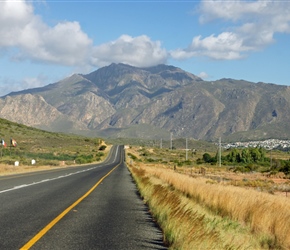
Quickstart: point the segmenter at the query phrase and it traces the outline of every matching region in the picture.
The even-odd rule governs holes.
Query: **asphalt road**
[[[162,232],[153,221],[146,207],[138,196],[136,187],[124,162],[124,150],[122,146],[117,146],[112,149],[108,159],[102,164],[91,165],[86,167],[77,167],[0,177],[0,249],[63,249],[103,249],[137,249],[167,249],[162,242]]]

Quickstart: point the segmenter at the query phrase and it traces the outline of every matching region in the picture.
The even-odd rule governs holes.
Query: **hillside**
[[[216,141],[222,136],[222,141],[276,138],[286,139],[290,137],[290,130],[287,125],[290,121],[290,88],[286,86],[262,83],[255,83],[242,80],[224,79],[209,82],[183,70],[172,66],[163,65],[147,68],[138,68],[123,64],[112,64],[86,75],[78,74],[73,75],[56,83],[50,84],[44,87],[15,92],[0,98],[0,117],[31,126],[51,131],[68,132],[91,136],[98,136],[115,138],[120,137],[137,137],[145,139],[169,139],[171,132],[175,138],[187,137],[201,140]]]
[[[38,166],[41,165],[52,165],[59,166],[63,160],[65,165],[69,165],[77,163],[85,163],[80,161],[86,158],[89,163],[89,160],[97,160],[101,155],[99,151],[100,144],[102,140],[98,138],[89,138],[81,136],[61,133],[55,133],[42,130],[16,123],[0,118],[0,139],[5,141],[6,146],[2,145],[1,146],[0,164],[8,164],[13,165],[14,161],[19,161],[21,165],[31,165],[31,160],[35,159]],[[12,146],[10,142],[12,139],[16,141],[16,147]]]

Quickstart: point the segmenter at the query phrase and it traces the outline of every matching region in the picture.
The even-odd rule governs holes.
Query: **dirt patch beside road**
[[[40,171],[54,169],[59,168],[63,168],[68,166],[30,166],[24,165],[16,166],[10,165],[0,164],[0,176],[7,175],[23,173],[28,172]]]

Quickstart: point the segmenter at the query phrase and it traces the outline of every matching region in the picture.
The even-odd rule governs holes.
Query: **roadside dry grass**
[[[1,164],[0,167],[0,176],[4,175],[8,175],[21,173],[37,171],[46,170],[51,169],[58,168],[60,167],[46,166],[18,166],[18,167],[11,165]]]
[[[146,202],[149,206],[152,214],[164,232],[164,241],[168,244],[170,249],[188,250],[195,249],[263,249],[260,245],[260,241],[253,236],[249,227],[232,220],[227,217],[223,217],[213,212],[201,203],[195,200],[178,190],[173,186],[154,176],[147,172],[147,168],[139,168],[131,166],[130,169],[136,181],[141,194]]]
[[[290,249],[290,198],[270,194],[249,186],[236,186],[237,182],[231,184],[228,173],[222,178],[223,171],[212,170],[211,177],[217,175],[217,179],[204,177],[187,168],[180,168],[175,171],[170,167],[160,164],[144,164],[137,152],[130,149],[130,153],[138,156],[134,163],[131,159],[128,164],[142,195],[149,206],[154,216],[164,231],[165,241],[169,243],[171,249]],[[235,175],[237,181],[244,180],[243,175],[240,179]],[[264,183],[264,179],[256,183]],[[254,177],[250,181],[255,182]]]

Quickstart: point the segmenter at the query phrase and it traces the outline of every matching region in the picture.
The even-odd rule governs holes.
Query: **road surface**
[[[124,162],[124,150],[122,146],[114,146],[108,158],[104,163],[88,166],[64,168],[55,170],[37,172],[6,176],[0,176],[0,249],[71,249],[103,249],[135,249],[167,249],[162,242],[162,232],[153,221],[146,206],[139,197],[134,183]]]

